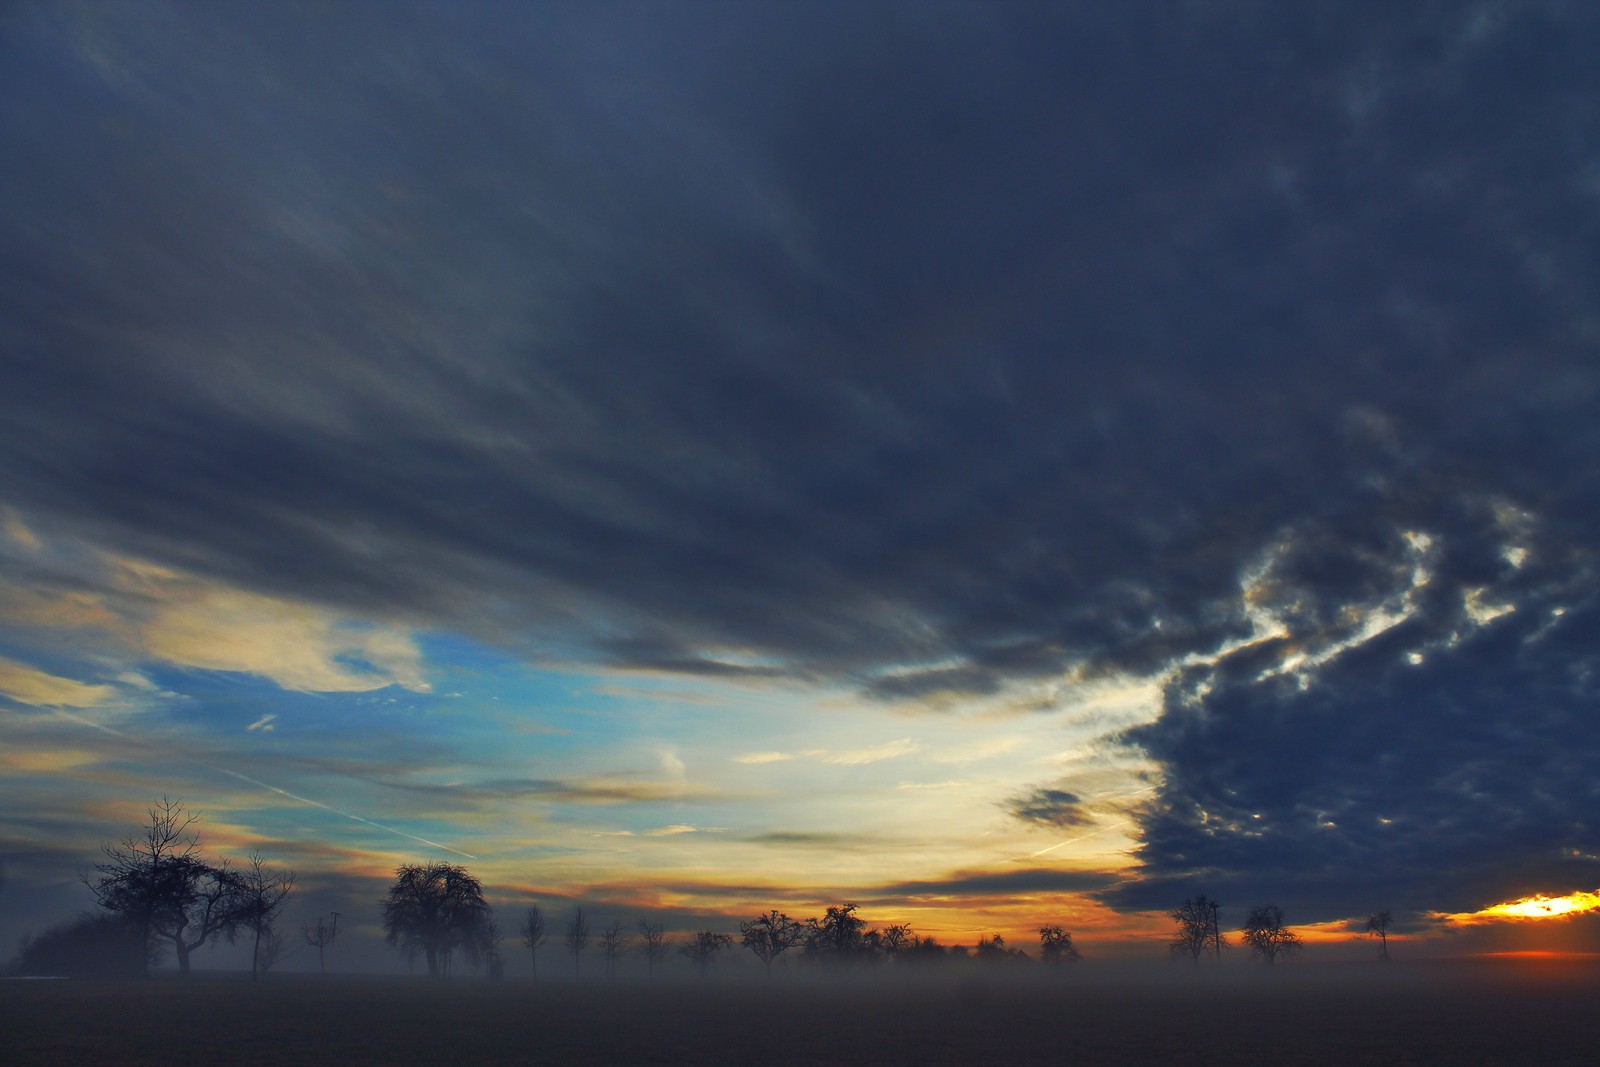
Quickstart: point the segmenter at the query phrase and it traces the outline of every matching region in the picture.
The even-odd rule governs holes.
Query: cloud
[[[733,762],[757,765],[791,760],[795,758],[792,754],[774,751],[748,753],[732,757]]]
[[[923,747],[909,738],[902,739],[864,748],[832,753],[824,757],[824,762],[837,765],[856,766],[871,764],[920,752]]]
[[[268,732],[277,729],[272,723],[279,717],[275,714],[265,714],[245,728],[247,732],[253,732],[257,731]]]
[[[46,707],[90,708],[102,705],[117,697],[117,687],[101,684],[87,684],[47,673],[9,659],[0,658],[0,695],[18,703]]]
[[[1115,875],[1100,871],[1063,870],[1046,868],[1032,868],[1020,870],[986,871],[963,871],[942,879],[905,881],[883,885],[868,891],[876,896],[911,898],[970,897],[1003,897],[1022,894],[1055,893],[1072,893],[1104,889],[1117,879]]]
[[[1142,878],[1106,892],[1121,907],[1163,907],[1199,882],[1241,899],[1294,892],[1329,916],[1379,897],[1456,910],[1593,880],[1592,665],[1600,506],[1594,173],[1600,10],[1521,5],[1484,29],[1474,8],[1327,12],[1265,2],[1187,6],[1157,21],[1126,5],[803,9],[769,5],[644,9],[621,35],[606,14],[552,6],[400,5],[389,19],[337,7],[309,37],[274,5],[109,5],[82,21],[40,4],[8,25],[26,64],[1,65],[0,139],[11,168],[0,214],[0,319],[6,326],[0,479],[8,618],[19,632],[79,626],[118,651],[318,692],[427,685],[413,631],[462,631],[532,657],[759,685],[852,689],[887,705],[943,710],[1094,683],[1165,686],[1159,721],[1125,734],[1165,783],[1138,817]],[[828,757],[855,764],[916,751],[909,740]],[[598,798],[611,786],[549,780],[550,793]],[[108,553],[156,571],[105,568]]]
[[[1076,795],[1065,790],[1043,787],[1038,787],[1005,801],[1004,806],[1009,813],[1021,821],[1052,827],[1071,827],[1088,825],[1094,820],[1084,809],[1082,800]]]

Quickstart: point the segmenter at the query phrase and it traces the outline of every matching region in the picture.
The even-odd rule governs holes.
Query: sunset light
[[[1498,920],[1537,920],[1567,917],[1600,909],[1600,891],[1578,891],[1566,895],[1552,896],[1540,894],[1484,908],[1476,912],[1441,915],[1441,919],[1455,925],[1467,925]]]

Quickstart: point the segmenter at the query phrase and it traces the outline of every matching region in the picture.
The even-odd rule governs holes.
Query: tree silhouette
[[[1271,904],[1252,907],[1241,933],[1245,943],[1271,967],[1279,956],[1290,957],[1304,947],[1300,937],[1285,925],[1285,917],[1281,908]]]
[[[537,980],[537,950],[545,941],[544,918],[539,905],[532,905],[527,909],[526,916],[519,928],[523,944],[530,950],[533,976]]]
[[[622,932],[622,923],[616,920],[601,933],[600,941],[606,965],[607,981],[614,981],[616,962],[620,954],[631,943],[631,938]]]
[[[473,963],[488,949],[488,925],[491,914],[479,881],[458,864],[434,863],[423,866],[403,866],[397,869],[397,879],[383,905],[383,922],[387,941],[409,953],[420,951],[425,957],[430,978],[438,978],[448,974],[453,953],[460,948]]]
[[[306,943],[318,949],[319,973],[325,975],[325,948],[336,940],[338,932],[337,924],[340,913],[334,912],[329,920],[319,917],[316,923],[303,926],[302,935]]]
[[[722,950],[732,944],[733,936],[709,931],[699,931],[680,949],[682,954],[694,962],[701,977],[705,977],[711,964]]]
[[[641,919],[636,923],[641,933],[641,949],[647,961],[647,978],[653,978],[654,966],[664,958],[671,944],[670,937],[664,933],[664,926],[659,923],[653,924]]]
[[[240,875],[239,924],[253,933],[251,975],[253,980],[271,966],[271,960],[263,964],[263,946],[273,947],[278,943],[273,925],[294,888],[295,876],[292,871],[277,872],[267,869],[259,852],[251,852]],[[273,948],[274,959],[278,950]]]
[[[581,980],[581,956],[590,941],[590,926],[582,908],[578,908],[566,928],[565,939],[568,951],[574,957],[575,981]]]
[[[38,935],[25,938],[8,969],[15,974],[79,977],[137,977],[145,972],[150,950],[141,927],[122,914],[82,913],[75,918],[56,924]]]
[[[764,964],[766,975],[770,980],[772,961],[786,951],[804,942],[807,931],[805,925],[776,910],[771,910],[767,914],[740,924],[740,939],[743,946],[750,949]]]
[[[1386,963],[1390,960],[1387,948],[1387,932],[1391,924],[1392,916],[1391,911],[1385,910],[1370,915],[1366,923],[1366,930],[1370,936],[1377,936],[1380,940],[1380,960]]]
[[[875,953],[879,940],[868,928],[866,922],[855,914],[858,907],[855,903],[829,906],[821,919],[806,919],[807,932],[803,950],[806,956],[830,966],[847,966],[870,957]]]
[[[1073,944],[1071,933],[1065,930],[1059,925],[1050,924],[1039,927],[1041,950],[1041,962],[1052,965],[1059,965],[1066,962],[1075,962],[1081,959],[1081,955]]]
[[[190,828],[198,820],[184,811],[181,802],[163,797],[160,804],[148,810],[149,820],[142,837],[129,837],[119,844],[101,846],[109,861],[95,866],[99,877],[85,880],[99,906],[127,918],[137,926],[148,949],[153,938],[172,945],[181,973],[189,973],[191,953],[220,935],[231,941],[242,921],[242,879],[223,862],[212,866],[200,858],[200,842]]]
[[[1178,931],[1168,946],[1174,959],[1189,958],[1198,966],[1200,958],[1208,951],[1213,952],[1220,965],[1221,950],[1227,942],[1221,933],[1218,920],[1219,903],[1200,894],[1192,898],[1186,899],[1183,906],[1169,913],[1169,917],[1178,925]]]

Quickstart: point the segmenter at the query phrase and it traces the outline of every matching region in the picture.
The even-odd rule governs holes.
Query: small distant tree
[[[1185,901],[1183,906],[1169,913],[1169,917],[1177,924],[1178,929],[1169,946],[1173,959],[1188,958],[1198,965],[1200,958],[1209,950],[1220,965],[1221,951],[1227,941],[1219,930],[1219,903],[1201,894]]]
[[[239,924],[253,934],[251,979],[256,979],[270,967],[270,962],[262,966],[263,943],[277,944],[273,925],[294,889],[295,876],[292,871],[274,871],[267,868],[260,852],[251,852],[240,874]]]
[[[260,974],[266,975],[281,961],[292,957],[297,950],[287,948],[284,938],[273,928],[269,927],[262,932],[255,955]]]
[[[522,942],[530,951],[533,976],[537,980],[537,950],[546,941],[544,918],[539,905],[532,905],[527,910],[526,915],[519,929]]]
[[[1071,933],[1065,930],[1059,925],[1050,924],[1039,927],[1041,951],[1041,961],[1047,964],[1057,966],[1069,962],[1081,961],[1081,955],[1073,944]]]
[[[719,953],[732,944],[733,936],[709,931],[700,931],[693,935],[690,941],[681,947],[680,952],[694,962],[701,977],[706,977],[709,968]]]
[[[1304,946],[1301,938],[1285,925],[1285,915],[1281,908],[1271,904],[1252,907],[1241,933],[1245,944],[1271,967],[1279,956],[1292,956]]]
[[[318,950],[319,974],[325,975],[325,949],[337,939],[339,912],[332,912],[328,918],[319,917],[315,924],[308,924],[302,927],[302,935],[306,943]]]
[[[616,965],[618,958],[631,942],[631,937],[623,933],[622,923],[616,920],[601,933],[600,941],[606,965],[607,981],[614,981]]]
[[[492,917],[487,920],[484,929],[484,942],[487,956],[489,980],[496,982],[501,981],[504,976],[504,962],[500,950],[504,937],[498,924]]]
[[[186,813],[181,803],[164,797],[159,805],[148,810],[149,821],[142,836],[125,838],[120,844],[102,846],[108,862],[96,865],[97,877],[84,879],[99,906],[126,918],[140,929],[147,945],[153,940],[161,940],[172,946],[181,972],[188,974],[192,952],[219,937],[232,941],[242,922],[243,882],[225,861],[213,865],[201,859],[199,837],[190,830],[197,818]]]
[[[884,927],[879,931],[878,948],[887,958],[894,960],[917,945],[918,938],[908,923],[898,923]]]
[[[1389,956],[1387,948],[1387,932],[1391,924],[1392,916],[1391,911],[1386,910],[1370,914],[1365,928],[1369,935],[1378,937],[1380,941],[1380,960],[1385,963],[1389,962]]]
[[[804,942],[807,932],[806,925],[772,909],[767,914],[740,924],[740,939],[743,946],[750,949],[764,965],[767,976],[770,980],[772,961],[784,952]]]
[[[410,952],[419,952],[424,956],[431,979],[447,976],[455,950],[461,950],[474,964],[487,952],[491,909],[484,899],[481,883],[463,867],[454,864],[434,863],[423,866],[403,866],[397,869],[397,878],[383,905],[383,924],[388,942]]]
[[[591,937],[590,924],[582,908],[578,908],[566,927],[565,938],[568,952],[574,957],[575,981],[581,981],[581,955],[588,945]]]
[[[647,978],[653,978],[654,967],[665,957],[671,945],[670,937],[664,932],[664,926],[659,923],[653,924],[641,919],[636,923],[641,933],[641,949],[647,961]]]

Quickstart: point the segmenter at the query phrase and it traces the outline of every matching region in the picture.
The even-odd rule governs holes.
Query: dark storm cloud
[[[1055,788],[1038,787],[1012,798],[1005,805],[1007,811],[1020,820],[1042,825],[1060,827],[1084,825],[1092,821],[1089,815],[1083,810],[1081,798],[1070,792]]]
[[[998,896],[1032,893],[1064,893],[1103,889],[1116,878],[1107,872],[1058,870],[1042,868],[992,872],[962,872],[945,879],[894,883],[872,889],[869,893],[889,899],[920,898],[933,897]]]
[[[0,43],[1,498],[46,538],[77,538],[236,583],[546,650],[663,671],[849,682],[882,699],[935,704],[1033,679],[1162,673],[1188,661],[1160,724],[1135,736],[1169,773],[1141,853],[1153,879],[1285,869],[1244,821],[1194,823],[1233,788],[1285,840],[1284,819],[1376,808],[1380,782],[1395,781],[1397,825],[1450,842],[1592,850],[1575,814],[1594,777],[1573,759],[1593,687],[1540,650],[1587,625],[1578,605],[1534,641],[1538,597],[1577,587],[1595,547],[1600,130],[1600,13],[1587,4],[1314,9],[1280,4],[963,6],[923,4],[658,7],[8,5]],[[1408,581],[1411,531],[1432,537],[1434,585],[1401,628],[1292,682],[1256,676],[1300,649],[1335,647]],[[1486,585],[1518,602],[1516,617],[1448,643],[1446,600]],[[1192,663],[1249,636],[1269,606],[1286,635],[1207,668]],[[1371,658],[1406,639],[1430,651],[1418,670]],[[1274,576],[1243,598],[1240,580],[1268,558]],[[1507,570],[1519,537],[1533,539],[1527,572]],[[1525,535],[1487,513],[1527,515]]]

